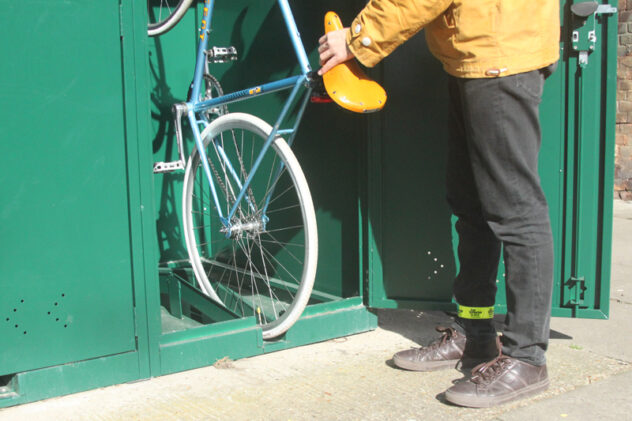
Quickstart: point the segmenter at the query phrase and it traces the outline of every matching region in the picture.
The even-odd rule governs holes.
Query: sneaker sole
[[[452,360],[432,361],[419,363],[403,358],[399,358],[396,354],[393,358],[393,362],[397,367],[408,370],[413,371],[419,371],[423,372],[428,371],[433,371],[452,368],[455,368],[459,360]]]
[[[518,390],[503,396],[491,397],[482,397],[453,393],[449,390],[445,392],[445,398],[450,402],[459,406],[477,408],[486,408],[501,405],[512,401],[529,397],[537,394],[545,390],[549,387],[549,379],[547,378],[546,380],[530,385]]]

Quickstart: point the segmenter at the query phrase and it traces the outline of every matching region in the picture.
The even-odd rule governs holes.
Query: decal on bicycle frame
[[[208,8],[210,0],[206,0],[205,2],[205,6],[203,10],[203,19],[201,23],[200,35],[200,39],[203,41],[206,33],[206,27],[207,23],[206,18],[207,18],[209,9]]]

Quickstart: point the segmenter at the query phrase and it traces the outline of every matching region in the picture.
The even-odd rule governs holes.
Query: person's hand
[[[321,76],[338,64],[342,63],[355,57],[346,43],[346,34],[349,28],[344,28],[342,29],[329,32],[319,39],[319,54],[321,67],[317,74]]]

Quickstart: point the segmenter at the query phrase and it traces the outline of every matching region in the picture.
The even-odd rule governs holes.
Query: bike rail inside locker
[[[204,156],[204,145],[198,125],[196,114],[218,105],[223,105],[291,88],[293,89],[275,123],[272,130],[259,155],[248,178],[242,186],[229,160],[225,156],[223,159],[240,188],[238,196],[228,214],[224,216],[220,206],[209,165],[206,159],[201,160],[221,222],[226,228],[230,228],[230,222],[246,192],[267,150],[278,134],[280,125],[284,121],[301,85],[306,85],[311,69],[303,43],[287,0],[278,0],[278,4],[281,10],[298,61],[303,74],[252,87],[224,95],[209,100],[199,101],[201,87],[203,76],[211,22],[215,0],[205,0],[203,18],[199,32],[198,50],[193,85],[187,106],[189,123],[193,129],[196,146],[201,157]],[[297,113],[298,117],[292,129],[281,130],[285,134],[290,134],[289,145],[291,146],[311,93],[312,87],[308,87]],[[270,200],[268,196],[265,203],[264,213]],[[226,235],[230,235],[229,229]]]

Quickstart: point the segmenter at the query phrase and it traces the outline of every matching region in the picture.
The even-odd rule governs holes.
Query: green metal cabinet
[[[316,210],[320,248],[318,271],[310,304],[301,320],[283,336],[274,341],[263,341],[254,317],[233,320],[219,313],[216,305],[199,292],[186,262],[188,258],[181,227],[182,174],[155,174],[154,179],[158,245],[156,265],[160,268],[160,336],[158,352],[159,372],[164,373],[210,364],[225,356],[233,358],[276,350],[375,328],[376,320],[363,304],[360,253],[360,211],[358,197],[362,180],[362,142],[367,116],[342,113],[333,106],[310,104],[293,148],[308,179]],[[234,63],[213,65],[212,72],[227,92],[296,74],[299,70],[291,44],[286,35],[282,15],[274,0],[258,1],[239,0],[216,3],[212,35],[215,46],[236,46],[240,58]],[[151,124],[153,157],[155,161],[170,161],[177,158],[171,112],[172,103],[185,100],[192,77],[202,2],[186,15],[181,23],[169,33],[149,41],[149,60],[151,91]],[[335,8],[349,21],[361,6],[361,2],[350,2],[342,6],[332,1],[291,4],[313,67],[317,66],[317,41],[323,31],[324,13]],[[229,105],[229,110],[252,113],[272,123],[284,103],[287,94],[281,93]],[[185,147],[190,152],[193,142],[188,138]],[[333,128],[323,132],[323,121]],[[218,346],[219,340],[226,341],[226,346]]]
[[[457,237],[453,227],[454,220],[446,204],[444,183],[447,129],[447,78],[425,46],[422,33],[394,52],[382,65],[383,82],[389,94],[389,106],[371,122],[369,133],[368,204],[367,229],[369,236],[367,267],[370,281],[368,302],[370,306],[395,308],[399,307],[453,309],[451,284],[458,267],[456,256]],[[547,80],[540,110],[543,136],[539,170],[550,209],[556,255],[553,316],[604,318],[608,316],[612,215],[611,192],[613,187],[617,26],[615,1],[599,8],[595,17],[585,22],[573,17],[570,9],[572,2],[561,2],[561,20],[560,63],[556,72]],[[501,263],[498,274],[497,313],[506,311],[504,280],[504,268]],[[587,64],[580,64],[580,50],[586,51]]]
[[[2,2],[3,22],[0,28],[1,43],[0,142],[3,166],[0,176],[0,266],[2,270],[0,281],[0,407],[92,387],[132,380],[149,374],[142,366],[147,357],[140,351],[146,339],[144,301],[145,259],[142,244],[147,239],[143,224],[141,184],[150,178],[139,170],[143,160],[136,141],[140,129],[137,110],[148,105],[136,93],[148,89],[132,78],[136,72],[144,72],[145,66],[136,66],[132,52],[135,48],[133,38],[122,38],[144,19],[130,7],[121,10],[117,2]]]
[[[308,180],[316,208],[320,249],[314,299],[296,325],[276,341],[264,341],[253,317],[238,319],[228,316],[199,292],[187,266],[180,216],[182,174],[152,174],[152,163],[177,157],[170,106],[185,99],[192,76],[201,4],[196,1],[179,25],[166,36],[146,38],[147,4],[145,0],[18,2],[1,0],[5,13],[0,51],[4,60],[0,70],[0,149],[5,162],[0,177],[0,268],[0,407],[208,365],[223,357],[240,358],[373,329],[378,323],[369,307],[405,307],[452,310],[451,284],[458,267],[453,221],[444,199],[446,116],[446,78],[419,34],[370,73],[383,82],[390,99],[382,113],[368,116],[343,112],[334,105],[310,104],[294,148]],[[551,209],[557,254],[554,316],[607,317],[608,301],[613,160],[616,19],[605,13],[594,18],[595,34],[592,50],[580,67],[571,32],[588,30],[570,18],[569,4],[563,3],[560,68],[548,82],[542,107],[544,140],[540,170]],[[215,46],[237,46],[241,59],[232,65],[218,65],[215,73],[227,91],[296,71],[291,47],[281,34],[286,30],[274,1],[237,0],[217,3],[213,34]],[[348,24],[365,3],[325,1],[291,3],[313,67],[318,66],[317,43],[326,10],[336,10]],[[276,94],[230,106],[232,111],[252,112],[269,121],[281,105],[282,97]],[[502,267],[499,273],[498,310],[504,307]]]

